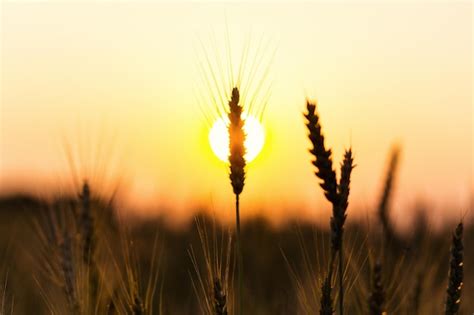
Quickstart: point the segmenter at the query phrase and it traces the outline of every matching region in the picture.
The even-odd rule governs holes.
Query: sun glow
[[[255,159],[262,149],[265,141],[265,133],[262,125],[256,117],[249,115],[247,116],[244,112],[243,116],[244,120],[244,131],[246,135],[245,144],[246,153],[245,158],[246,162],[250,162]],[[209,133],[209,140],[212,150],[217,157],[224,162],[228,162],[229,150],[229,138],[228,127],[229,121],[227,117],[221,117],[215,121]]]

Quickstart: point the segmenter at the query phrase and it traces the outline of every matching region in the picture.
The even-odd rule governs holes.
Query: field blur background
[[[247,296],[255,298],[251,314],[292,314],[299,299],[290,267],[304,264],[302,242],[313,255],[318,247],[316,234],[324,238],[331,213],[315,178],[302,114],[306,98],[317,100],[327,144],[333,148],[334,163],[338,166],[344,149],[353,146],[357,166],[353,173],[348,218],[352,230],[348,248],[362,251],[363,267],[371,249],[366,231],[377,224],[377,210],[391,146],[398,144],[403,150],[390,208],[391,221],[402,238],[427,251],[422,260],[410,256],[408,266],[393,260],[392,269],[393,313],[405,314],[400,299],[410,301],[411,288],[395,277],[402,268],[402,279],[416,276],[422,261],[437,260],[436,268],[425,277],[443,289],[449,257],[449,233],[461,218],[469,226],[474,218],[473,156],[472,57],[472,2],[384,2],[369,5],[356,2],[274,3],[252,3],[56,2],[2,1],[1,6],[0,208],[4,270],[8,270],[8,295],[16,300],[16,314],[33,314],[47,309],[37,286],[34,227],[50,204],[75,202],[85,179],[90,183],[94,198],[101,201],[98,212],[114,218],[116,212],[124,216],[138,242],[138,250],[145,258],[157,230],[163,247],[165,314],[187,314],[198,307],[190,280],[193,268],[188,253],[190,246],[200,247],[193,218],[199,213],[224,224],[223,229],[234,222],[233,198],[226,165],[215,157],[208,143],[209,126],[201,110],[212,110],[212,101],[199,108],[195,91],[204,87],[199,67],[206,57],[225,56],[230,49],[236,66],[245,47],[263,47],[262,61],[270,63],[271,96],[262,120],[267,138],[262,152],[248,167],[246,184],[242,198],[243,235]],[[468,294],[474,290],[472,245],[466,248],[465,312],[474,310]],[[466,244],[472,243],[474,235],[470,226],[466,232]],[[425,298],[442,296],[442,290],[425,294]]]

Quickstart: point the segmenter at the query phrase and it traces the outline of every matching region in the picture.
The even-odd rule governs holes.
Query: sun
[[[265,134],[263,126],[258,119],[251,115],[247,115],[243,112],[242,117],[244,120],[244,127],[243,127],[246,137],[244,145],[246,150],[245,159],[247,163],[255,159],[262,149],[265,141]],[[229,152],[229,138],[228,127],[229,121],[227,117],[221,117],[215,121],[209,133],[209,142],[213,152],[219,159],[225,162],[228,162]]]

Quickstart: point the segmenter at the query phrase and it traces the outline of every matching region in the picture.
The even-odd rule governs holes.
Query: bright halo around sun
[[[255,159],[262,149],[264,144],[265,138],[264,128],[257,118],[250,115],[248,116],[244,113],[242,118],[244,119],[244,127],[243,127],[246,137],[244,145],[246,150],[245,159],[247,163]],[[222,117],[217,119],[210,130],[209,135],[209,140],[212,150],[217,157],[224,162],[228,162],[229,152],[229,138],[228,127],[229,121],[227,117]]]

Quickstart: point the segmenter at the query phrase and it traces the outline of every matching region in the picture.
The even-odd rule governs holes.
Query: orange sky
[[[121,178],[120,194],[124,207],[136,206],[145,211],[158,206],[178,220],[200,205],[232,218],[232,197],[226,166],[214,156],[207,141],[208,126],[197,104],[196,91],[204,85],[197,66],[202,60],[200,40],[210,56],[225,52],[226,37],[237,60],[246,42],[255,48],[262,38],[271,42],[262,61],[270,63],[271,96],[263,120],[268,139],[261,155],[249,165],[243,200],[243,217],[262,212],[276,221],[283,220],[288,216],[309,217],[326,224],[328,206],[313,174],[302,113],[306,97],[317,99],[328,146],[333,148],[335,162],[338,166],[343,149],[352,144],[357,162],[350,197],[352,216],[364,218],[376,204],[388,151],[394,142],[402,143],[403,153],[393,214],[402,221],[411,214],[409,210],[419,201],[427,202],[435,218],[457,218],[468,209],[473,196],[472,23],[472,5],[468,3],[331,4],[327,3],[285,4],[163,4],[146,2],[110,3],[10,3],[2,3],[2,52],[0,172],[0,191],[20,189],[40,194],[63,187],[71,176],[65,152],[67,142],[82,177],[101,177],[101,185],[111,188]]]

